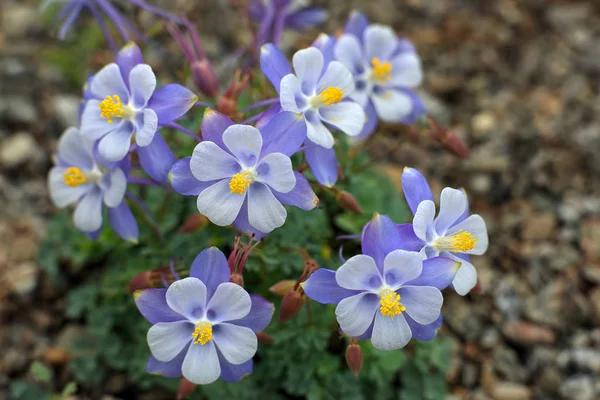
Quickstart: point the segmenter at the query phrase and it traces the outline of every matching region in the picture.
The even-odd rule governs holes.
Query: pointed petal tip
[[[136,300],[148,289],[139,289],[135,291],[134,291],[133,295],[134,299],[134,301],[138,301]]]

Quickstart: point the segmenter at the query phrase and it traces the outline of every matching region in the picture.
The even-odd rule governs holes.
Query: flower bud
[[[152,271],[143,271],[132,278],[128,284],[127,289],[129,293],[133,293],[137,290],[141,290],[151,288],[153,287]]]
[[[269,288],[269,292],[277,296],[283,297],[293,288],[297,281],[293,280],[283,280],[278,282]]]
[[[242,287],[244,287],[244,281],[242,275],[238,274],[239,273],[235,273],[230,275],[230,282],[234,283]]]
[[[194,83],[199,90],[208,97],[213,98],[218,94],[219,88],[218,77],[212,64],[205,58],[201,60],[193,62],[191,66],[191,73]]]
[[[309,256],[305,259],[304,271],[305,269],[306,273],[306,278],[302,281],[304,281],[320,268],[316,260]]]
[[[182,400],[189,396],[194,390],[196,386],[197,385],[193,383],[182,377],[180,383],[176,398],[178,400]]]
[[[458,136],[454,133],[450,131],[445,131],[445,134],[441,140],[441,142],[445,148],[453,153],[459,157],[464,158],[469,156],[470,151],[465,141]]]
[[[193,233],[198,231],[204,227],[208,224],[208,219],[202,214],[198,213],[194,213],[186,219],[179,229],[179,233]]]
[[[362,209],[353,195],[346,191],[341,190],[337,193],[336,198],[340,206],[346,210],[353,212],[357,214],[362,215],[363,213]]]
[[[274,343],[274,339],[269,335],[264,332],[260,331],[261,332],[257,332],[256,334],[258,341],[259,344],[270,344]]]
[[[347,364],[353,373],[355,377],[358,377],[360,371],[363,363],[363,357],[361,348],[357,341],[351,340],[351,341],[346,350],[345,356]]]
[[[282,323],[287,321],[294,317],[301,309],[303,304],[303,300],[302,296],[299,292],[295,290],[290,290],[284,297],[281,303],[279,315],[279,322]]]

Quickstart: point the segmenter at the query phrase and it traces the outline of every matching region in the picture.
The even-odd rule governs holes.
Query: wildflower
[[[191,108],[198,98],[190,91],[179,84],[169,84],[156,89],[156,78],[150,66],[143,63],[142,51],[133,43],[129,43],[117,55],[114,63],[109,64],[93,76],[86,92],[88,97],[81,119],[81,134],[92,140],[99,140],[98,145],[99,154],[108,161],[120,161],[129,153],[132,138],[134,136],[142,166],[155,180],[165,181],[168,170],[175,160],[160,135],[156,135],[158,127],[179,118]]]
[[[400,236],[394,223],[387,217],[376,214],[364,230],[362,240],[362,254],[349,258],[337,271],[318,269],[302,286],[307,296],[319,302],[329,304],[337,304],[336,316],[343,332],[357,339],[370,339],[374,347],[383,350],[393,350],[405,346],[412,337],[419,339],[430,333],[436,331],[430,326],[438,321],[443,300],[439,287],[447,284],[445,278],[429,274],[423,277],[422,272],[456,264],[453,260],[441,257],[433,258],[424,262],[419,253],[399,249],[400,245]]]
[[[127,163],[123,163],[112,165],[108,168],[96,159],[93,152],[93,142],[88,141],[80,135],[76,128],[68,128],[60,138],[56,158],[56,166],[49,171],[48,184],[51,199],[55,206],[62,208],[72,204],[76,204],[73,219],[77,228],[86,233],[95,236],[101,228],[103,220],[103,202],[108,210],[109,222],[117,234],[126,240],[136,242],[138,237],[138,226],[131,211],[124,200],[127,184],[127,175],[128,167]]]
[[[468,200],[464,191],[450,188],[444,188],[441,193],[440,210],[438,215],[435,219],[435,205],[433,201],[433,195],[425,177],[418,170],[411,168],[405,168],[402,177],[402,184],[406,199],[414,215],[413,224],[398,225],[402,242],[407,250],[420,251],[424,259],[440,256],[446,257],[462,264],[457,268],[449,266],[445,274],[452,278],[452,284],[457,293],[461,295],[467,294],[477,283],[477,273],[469,258],[469,254],[480,255],[487,251],[488,241],[486,225],[482,217],[476,214],[469,216]]]
[[[421,100],[412,90],[421,84],[423,74],[420,60],[412,44],[405,39],[398,38],[390,27],[377,24],[368,25],[368,20],[361,13],[354,11],[345,28],[344,34],[337,40],[334,50],[335,59],[343,63],[353,74],[356,90],[349,96],[366,110],[367,121],[359,138],[364,138],[373,133],[379,119],[388,122],[400,122],[412,125],[425,110]]]
[[[260,130],[246,125],[235,125],[228,117],[207,108],[202,123],[202,135],[205,140],[197,145],[192,156],[178,161],[173,167],[170,174],[171,183],[176,191],[185,195],[198,195],[197,204],[198,210],[214,223],[221,226],[232,224],[240,231],[263,236],[284,223],[287,213],[282,204],[293,205],[308,211],[312,209],[319,203],[307,180],[300,174],[292,170],[290,156],[297,151],[304,140],[305,134],[304,124],[295,114],[283,112],[278,114]]]
[[[135,292],[134,298],[139,311],[153,325],[148,332],[147,338],[151,353],[147,366],[148,372],[174,377],[182,376],[194,384],[209,384],[220,378],[224,381],[233,382],[252,372],[252,359],[257,349],[257,333],[265,328],[270,323],[274,309],[273,305],[260,296],[250,295],[241,287],[229,281],[230,272],[225,257],[221,251],[213,247],[200,252],[192,264],[189,277],[174,282],[166,289],[149,289]]]

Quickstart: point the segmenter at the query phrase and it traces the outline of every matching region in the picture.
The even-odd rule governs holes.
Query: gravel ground
[[[474,259],[481,280],[476,290],[466,297],[446,295],[444,335],[454,342],[449,385],[455,398],[508,400],[545,399],[593,400],[600,398],[600,136],[600,3],[594,1],[504,0],[482,2],[475,0],[395,0],[363,1],[321,0],[330,10],[329,33],[340,29],[349,9],[360,8],[374,21],[389,24],[414,42],[423,59],[426,73],[423,95],[432,114],[470,145],[470,157],[459,160],[426,135],[409,140],[392,129],[369,144],[370,152],[386,162],[385,170],[397,174],[406,164],[423,170],[437,190],[445,186],[464,186],[470,196],[472,209],[487,220],[491,244],[487,254]],[[74,123],[80,95],[58,68],[43,62],[42,51],[57,44],[41,21],[34,1],[3,0],[0,11],[0,271],[0,400],[9,380],[24,375],[33,359],[54,364],[62,380],[67,381],[68,344],[82,327],[65,323],[63,288],[52,285],[40,274],[35,255],[51,210],[45,187],[45,174],[50,165],[50,151],[61,131]],[[237,17],[226,18],[226,6],[217,1],[205,1],[193,11],[193,2],[177,0],[175,6],[200,18],[207,51],[216,61],[230,47],[247,40]],[[92,66],[101,65],[111,55],[100,52]],[[299,36],[289,33],[284,43],[293,43]],[[117,375],[112,384],[125,384]]]

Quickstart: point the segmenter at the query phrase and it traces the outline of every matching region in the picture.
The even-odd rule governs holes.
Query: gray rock
[[[78,125],[80,101],[81,101],[80,97],[69,95],[56,95],[52,101],[52,112],[58,119],[64,129],[69,127]]]
[[[7,168],[12,168],[33,160],[38,157],[40,149],[33,136],[26,132],[19,132],[3,140],[0,144],[0,165]]]
[[[495,384],[491,391],[491,397],[495,400],[527,400],[531,399],[532,395],[531,390],[526,386],[519,384],[511,382],[499,382]]]
[[[20,38],[41,28],[39,11],[36,8],[29,5],[13,4],[3,9],[2,16],[2,21],[0,25],[1,30],[8,38]]]
[[[516,352],[510,348],[503,346],[498,346],[493,350],[492,357],[494,363],[494,367],[497,372],[508,380],[513,382],[517,382],[521,383],[527,381],[528,374],[523,365],[521,365]]]
[[[596,395],[598,394],[595,387],[593,378],[588,375],[578,375],[566,379],[561,385],[559,391],[562,397],[567,400],[593,400],[597,399]]]
[[[39,113],[32,101],[22,96],[13,96],[9,99],[0,99],[0,115],[4,115],[7,120],[15,122],[32,124],[38,120]]]

